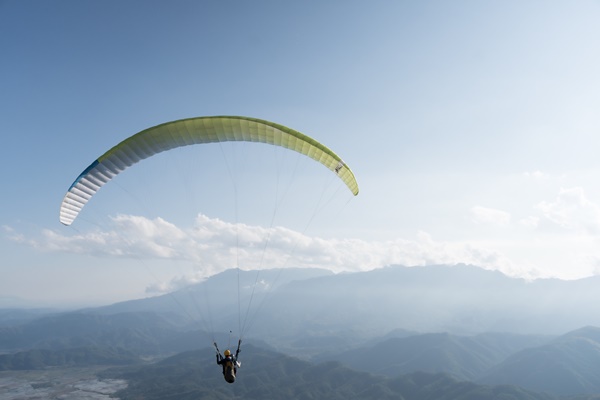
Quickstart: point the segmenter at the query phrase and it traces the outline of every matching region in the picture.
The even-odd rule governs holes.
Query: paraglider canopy
[[[359,191],[357,182],[353,173],[343,160],[329,148],[312,138],[290,128],[268,121],[252,118],[236,116],[211,116],[185,119],[169,122],[144,130],[120,142],[89,165],[75,180],[65,195],[60,208],[60,222],[66,225],[71,225],[90,198],[105,184],[121,172],[138,162],[159,153],[176,148],[196,144],[237,141],[265,143],[286,148],[307,156],[322,164],[337,175],[355,196]]]

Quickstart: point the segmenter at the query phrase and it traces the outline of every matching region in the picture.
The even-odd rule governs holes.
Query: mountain
[[[114,394],[123,400],[141,398],[149,400],[158,399],[221,399],[242,398],[250,400],[257,399],[335,399],[420,400],[470,399],[555,400],[554,396],[536,393],[511,386],[488,386],[458,381],[444,374],[428,374],[420,372],[389,378],[351,370],[336,362],[315,364],[247,345],[241,358],[242,362],[236,382],[231,385],[224,381],[210,349],[183,353],[149,366],[113,369],[104,373],[103,378],[126,379],[129,384],[127,388]]]
[[[507,385],[523,387],[533,392],[543,392],[567,395],[600,393],[600,328],[586,327],[555,338],[538,335],[524,335],[501,333],[488,333],[471,336],[460,336],[447,333],[414,334],[397,330],[384,338],[373,339],[370,344],[339,352],[331,351],[336,348],[334,343],[311,341],[310,346],[320,350],[311,362],[294,358],[295,362],[305,366],[315,363],[337,366],[331,370],[349,369],[388,379],[383,381],[377,380],[378,389],[399,377],[421,372],[429,375],[442,374],[452,382],[469,381],[487,385]],[[160,316],[152,313],[125,313],[106,315],[77,312],[42,318],[18,327],[3,328],[0,332],[0,342],[5,346],[10,343],[29,350],[15,351],[0,356],[0,370],[34,369],[61,366],[77,366],[138,363],[141,359],[150,356],[155,358],[184,351],[205,348],[211,343],[206,333],[195,330],[185,330],[171,324]],[[243,341],[242,353],[245,365],[254,367],[261,364],[260,352],[275,353],[268,344],[251,339]],[[232,339],[223,334],[216,338],[223,350]],[[293,354],[308,358],[306,352],[298,351],[278,358],[291,359]],[[257,358],[252,354],[258,345],[261,349]],[[164,362],[153,365],[158,369]],[[189,374],[181,369],[183,375]]]
[[[209,346],[216,340],[221,346],[236,341],[239,332],[234,328],[247,322],[243,348],[252,344],[304,359],[333,364],[378,375],[377,386],[385,398],[389,383],[396,378],[421,371],[488,385],[504,384],[517,385],[531,390],[574,395],[578,393],[600,393],[599,330],[591,325],[599,325],[597,278],[576,281],[545,280],[529,282],[478,268],[460,266],[392,267],[366,272],[336,275],[325,271],[305,270],[227,271],[198,284],[164,296],[116,304],[107,307],[44,315],[0,325],[0,352],[10,353],[6,368],[16,368],[13,355],[19,352],[34,365],[52,365],[53,360],[70,360],[65,352],[74,349],[98,349],[102,352],[122,348],[138,357],[161,357]]]
[[[35,308],[31,309],[27,308],[0,308],[0,326],[12,326],[21,324],[38,318],[42,316],[61,314],[67,311],[66,310]]]
[[[366,346],[335,354],[326,353],[314,358],[314,361],[336,360],[353,369],[392,377],[417,371],[432,373],[444,373],[450,375],[459,380],[475,380],[485,371],[497,365],[509,356],[526,348],[535,347],[548,342],[553,338],[539,335],[523,335],[492,333],[488,333],[471,336],[459,336],[446,333],[431,333],[402,337],[391,338],[377,343],[371,346]]]
[[[463,265],[451,266],[405,267],[395,266],[364,272],[332,275],[291,282],[273,293],[257,315],[252,333],[281,342],[284,338],[303,337],[339,337],[343,344],[349,337],[371,339],[398,328],[419,332],[446,332],[463,335],[471,335],[484,332],[511,332],[525,334],[543,334],[559,335],[586,325],[600,325],[600,290],[600,276],[576,281],[563,281],[551,279],[531,281],[508,277],[499,272]]]
[[[107,348],[85,347],[80,347],[61,350],[56,350],[38,349],[25,351],[12,354],[0,354],[0,371],[7,370],[29,370],[42,369],[50,367],[62,367],[66,366],[71,367],[75,366],[84,367],[96,365],[122,365],[140,363],[139,356],[129,351],[123,349]]]
[[[161,316],[153,313],[122,313],[111,315],[101,315],[81,311],[41,317],[23,324],[4,327],[0,327],[0,351],[11,352],[22,349],[50,349],[55,350],[86,346],[118,347],[144,354],[162,354],[172,351],[180,351],[198,347],[199,338],[206,338],[206,334],[203,335],[197,331],[191,336],[189,332],[179,330]]]
[[[525,349],[510,356],[504,361],[489,370],[477,382],[491,384],[507,384],[516,385],[536,391],[544,391],[564,395],[587,394],[600,393],[600,328],[594,327],[586,327],[563,335],[542,346]]]
[[[240,307],[249,308],[248,312],[256,312],[269,297],[272,293],[276,292],[291,282],[298,280],[305,280],[334,275],[330,270],[318,269],[289,268],[291,269],[274,269],[247,271],[231,269],[215,275],[201,282],[164,295],[143,299],[134,300],[117,303],[112,305],[85,310],[100,314],[112,314],[130,312],[148,312],[161,313],[172,322],[183,325],[191,322],[203,327],[213,326],[214,330],[230,331],[231,327],[231,321],[239,319]]]
[[[393,266],[365,272],[335,274],[322,270],[300,270],[226,271],[200,283],[163,296],[117,304],[94,310],[106,314],[129,311],[146,311],[159,312],[181,324],[192,323],[205,330],[226,331],[238,329],[238,319],[244,321],[241,328],[253,336],[291,347],[297,346],[298,338],[336,339],[351,346],[356,345],[356,338],[363,340],[378,337],[398,328],[419,332],[446,332],[462,335],[471,335],[484,332],[505,332],[559,335],[586,325],[600,326],[600,276],[570,282],[548,278],[532,281],[508,277],[499,272],[463,265],[450,266],[405,267]]]
[[[397,329],[419,332],[447,332],[460,335],[471,335],[484,332],[504,332],[559,335],[586,325],[600,326],[600,276],[572,281],[545,279],[530,281],[508,277],[497,271],[488,271],[472,265],[413,267],[392,266],[365,272],[334,274],[326,270],[304,269],[280,269],[256,271],[227,270],[202,282],[162,296],[119,303],[109,306],[85,310],[81,312],[109,315],[128,312],[156,312],[172,324],[215,332],[244,331],[242,333],[293,348],[310,338],[319,341],[338,341],[344,348],[357,345],[357,339],[370,340]]]

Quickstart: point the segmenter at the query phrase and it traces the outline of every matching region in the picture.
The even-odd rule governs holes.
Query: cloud
[[[532,179],[536,180],[549,179],[549,175],[546,174],[538,170],[536,170],[532,172],[527,172],[523,173],[523,176],[526,178]]]
[[[481,206],[475,206],[471,208],[471,214],[472,218],[476,223],[487,224],[498,226],[506,226],[510,224],[511,216],[509,213],[501,210],[483,207]]]
[[[533,229],[537,228],[539,224],[540,218],[535,216],[529,216],[519,220],[519,225],[525,228],[529,229]]]
[[[28,241],[29,245],[42,250],[94,255],[99,256],[141,258],[139,259],[158,258],[180,259],[187,257],[180,253],[181,245],[186,239],[185,232],[168,222],[160,218],[152,220],[143,217],[120,215],[112,219],[112,229],[107,231],[99,230],[67,236],[48,229],[42,231],[43,238]]]
[[[541,212],[543,218],[547,222],[568,231],[596,235],[600,235],[600,207],[587,198],[582,187],[575,187],[566,189],[561,188],[557,197],[554,201],[548,202],[542,202],[537,205],[536,209]]]
[[[7,238],[12,241],[18,243],[26,243],[27,241],[24,235],[19,233],[15,231],[15,229],[7,225],[3,225],[2,228]]]
[[[172,292],[190,285],[201,282],[205,278],[197,274],[192,275],[184,276],[177,276],[166,282],[157,282],[147,286],[145,292],[148,294],[153,295],[167,293]]]
[[[198,214],[193,227],[182,229],[160,218],[150,219],[138,216],[121,215],[114,218],[109,229],[66,235],[50,230],[44,230],[41,238],[26,242],[31,246],[45,251],[87,254],[98,257],[111,257],[160,260],[184,260],[194,265],[199,272],[194,276],[179,277],[167,284],[159,284],[147,290],[155,292],[181,287],[227,269],[238,266],[243,269],[291,267],[325,268],[335,272],[368,270],[394,264],[413,266],[433,264],[450,264],[465,263],[492,269],[498,269],[510,274],[516,271],[516,267],[502,254],[464,242],[438,242],[425,232],[418,232],[414,239],[397,239],[381,241],[369,241],[360,239],[311,237],[283,227],[264,228],[240,223],[236,224]]]

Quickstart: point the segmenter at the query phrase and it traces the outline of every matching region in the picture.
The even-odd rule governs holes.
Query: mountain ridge
[[[467,380],[486,385],[512,384],[537,392],[542,390],[572,396],[578,393],[600,393],[600,343],[599,317],[595,309],[599,295],[595,290],[598,279],[567,281],[552,280],[529,282],[470,266],[396,267],[362,273],[337,275],[324,271],[294,271],[294,279],[281,279],[277,285],[272,280],[281,276],[281,270],[262,271],[259,290],[245,283],[258,281],[254,272],[241,273],[241,299],[264,295],[250,329],[244,334],[244,346],[254,344],[309,361],[343,363],[355,369],[390,377],[421,371],[446,374],[454,379]],[[166,296],[100,308],[46,315],[16,323],[14,311],[8,314],[13,322],[0,326],[0,351],[11,353],[39,349],[69,351],[77,347],[100,348],[123,348],[140,357],[163,357],[208,346],[214,341],[224,344],[239,336],[230,329],[232,320],[237,321],[237,296],[226,296],[212,311],[219,311],[211,332],[190,315],[196,303],[191,295],[226,293],[238,272],[231,270],[214,278]],[[383,365],[379,359],[387,356],[391,360]],[[179,296],[175,303],[170,296]]]

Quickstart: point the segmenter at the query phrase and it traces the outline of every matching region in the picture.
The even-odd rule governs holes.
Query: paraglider
[[[213,116],[190,118],[169,122],[146,129],[120,142],[90,164],[73,182],[64,197],[60,209],[60,223],[69,226],[74,222],[84,207],[100,188],[123,171],[140,161],[165,151],[189,145],[226,142],[259,142],[289,149],[313,159],[334,173],[356,197],[359,191],[355,176],[345,162],[335,153],[327,147],[314,139],[290,128],[271,122],[259,119],[236,116]],[[222,356],[215,341],[213,343],[217,353],[217,363],[223,367],[223,376],[228,383],[235,383],[237,368],[241,365],[238,360],[241,343],[241,333],[237,349],[234,355],[227,349]]]
[[[235,116],[215,116],[185,119],[169,122],[144,130],[124,140],[106,152],[88,166],[75,180],[65,195],[60,208],[60,222],[66,225],[71,225],[87,202],[101,187],[127,168],[138,162],[161,152],[188,145],[234,141],[259,142],[287,148],[307,156],[322,164],[337,175],[355,196],[359,193],[358,185],[353,173],[341,158],[328,148],[314,139],[294,130],[275,123],[259,119]]]
[[[217,364],[222,366],[224,379],[229,383],[234,383],[236,378],[237,368],[241,366],[240,362],[238,361],[238,357],[240,352],[241,342],[241,338],[238,342],[238,347],[234,356],[229,349],[225,350],[222,356],[215,341],[213,344],[216,350],[216,360]]]

